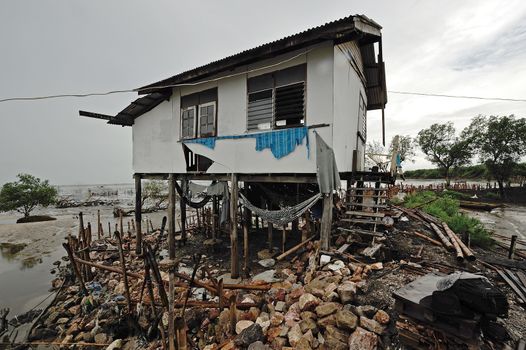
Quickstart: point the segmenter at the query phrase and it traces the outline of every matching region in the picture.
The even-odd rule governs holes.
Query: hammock
[[[303,213],[309,209],[323,196],[319,193],[308,199],[294,206],[290,207],[286,207],[282,209],[278,210],[268,210],[259,208],[250,203],[246,197],[241,193],[239,193],[241,204],[251,211],[256,214],[260,217],[265,221],[269,222],[278,226],[282,226],[300,217]]]
[[[175,182],[175,187],[179,195],[185,203],[186,204],[195,209],[198,209],[203,207],[208,203],[211,198],[211,196],[209,195],[205,196],[201,201],[197,202],[192,202],[184,193],[183,189]]]

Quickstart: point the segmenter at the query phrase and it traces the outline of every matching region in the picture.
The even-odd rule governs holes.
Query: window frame
[[[186,140],[196,138],[197,132],[197,124],[196,124],[198,119],[197,116],[197,112],[196,110],[197,106],[190,106],[185,108],[181,108],[180,117],[180,139],[182,140]],[[191,136],[183,136],[183,113],[190,110],[194,110],[193,125],[193,132]]]
[[[361,91],[359,95],[358,116],[358,123],[357,128],[358,126],[357,134],[358,136],[361,140],[363,144],[365,144],[367,139],[367,104],[363,95]],[[362,110],[363,108],[363,112],[362,114]]]
[[[294,66],[287,67],[263,74],[247,77],[246,84],[247,84],[246,101],[246,131],[247,133],[281,129],[301,127],[307,125],[307,83],[308,77],[307,63],[302,63]],[[303,124],[285,125],[278,126],[276,123],[276,89],[293,85],[303,83]],[[248,108],[250,103],[249,98],[250,95],[271,89],[272,93],[272,117],[269,129],[249,129],[249,115]],[[274,75],[278,72],[289,69],[299,67],[304,65],[304,79],[299,80],[280,85],[276,85]],[[261,89],[249,92],[249,80],[255,78],[260,77],[266,75],[272,75],[273,77],[272,88]],[[286,119],[282,119],[281,121],[286,121]]]
[[[217,101],[210,101],[212,102],[208,102],[200,104],[193,107],[197,107],[197,133],[195,137],[196,138],[202,138],[213,137],[217,136]],[[200,124],[201,116],[201,108],[203,107],[207,107],[210,106],[214,106],[213,125],[213,130],[211,134],[209,135],[204,135],[206,136],[201,135],[201,122]]]

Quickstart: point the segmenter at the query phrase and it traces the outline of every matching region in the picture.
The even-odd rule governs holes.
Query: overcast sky
[[[515,98],[526,98],[526,1],[348,1],[275,1],[225,0],[195,1],[74,0],[52,1],[5,0],[0,2],[0,98],[82,92],[95,92],[138,87],[232,54],[351,14],[365,14],[383,26],[384,55],[388,90]],[[135,93],[101,97],[71,98],[30,102],[0,102],[0,184],[14,179],[17,173],[26,172],[48,179],[55,184],[84,184],[132,182],[131,129],[107,125],[102,121],[77,117],[80,109],[115,115],[136,97]],[[526,115],[526,103],[483,101],[397,95],[390,93],[386,111],[387,139],[398,133],[412,135],[435,122],[453,121],[458,130],[466,126],[470,118],[479,114]],[[380,119],[378,113],[369,113],[369,138],[380,139]],[[431,167],[420,155],[414,164],[408,164],[406,168]]]

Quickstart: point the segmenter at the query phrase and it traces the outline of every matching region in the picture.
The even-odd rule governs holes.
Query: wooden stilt
[[[173,174],[170,174],[168,179],[169,183],[168,192],[169,190],[168,217],[168,243],[169,257],[171,261],[175,260],[175,203],[176,199],[175,188],[175,178]],[[170,350],[175,350],[174,306],[174,292],[175,288],[174,283],[174,276],[173,269],[170,269],[169,274],[169,283],[168,306],[168,342]]]
[[[251,220],[251,214],[248,209],[245,208],[245,218],[243,228],[243,245],[244,249],[243,250],[244,264],[243,269],[245,278],[249,277],[248,263],[249,255],[249,250],[248,237],[249,225],[248,221]]]
[[[330,238],[332,223],[332,214],[333,200],[333,196],[332,192],[327,195],[324,195],[323,200],[323,209],[321,225],[321,250],[328,250],[330,243]]]
[[[214,195],[213,197],[212,212],[212,238],[214,239],[216,238],[217,220],[217,196]]]
[[[101,238],[104,237],[104,232],[102,223],[99,223],[99,227]]]
[[[108,222],[108,235],[111,239],[111,232],[112,232],[111,228],[111,224],[112,223]]]
[[[237,213],[238,191],[238,187],[237,174],[231,174],[231,182],[232,186],[230,199],[231,229],[230,237],[231,239],[231,278],[238,278],[239,276],[238,246],[237,237],[238,236],[237,229]]]
[[[183,198],[184,197],[180,196],[180,217],[181,225],[180,223],[181,235],[181,239],[183,243],[186,243],[187,236],[186,227],[186,203]],[[181,183],[181,188],[186,189],[187,185],[187,180],[182,180]]]
[[[255,218],[255,226],[256,230],[259,230],[259,216],[256,215]]]
[[[136,235],[136,254],[141,256],[142,246],[142,233],[141,229],[142,215],[142,198],[141,177],[138,173],[134,175],[135,183],[135,218],[137,230]]]
[[[127,221],[127,232],[128,238],[132,239],[131,238],[131,232],[130,221]]]
[[[136,234],[136,227],[134,218],[131,219],[132,229],[133,233]]]

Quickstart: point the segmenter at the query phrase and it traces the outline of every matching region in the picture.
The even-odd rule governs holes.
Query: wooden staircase
[[[390,225],[390,220],[384,220],[385,214],[381,211],[387,208],[388,190],[388,184],[392,183],[388,180],[381,177],[377,178],[371,178],[367,176],[359,176],[351,187],[347,189],[346,196],[346,211],[341,221],[352,226],[360,225],[372,232],[376,232],[379,226],[386,226]]]

